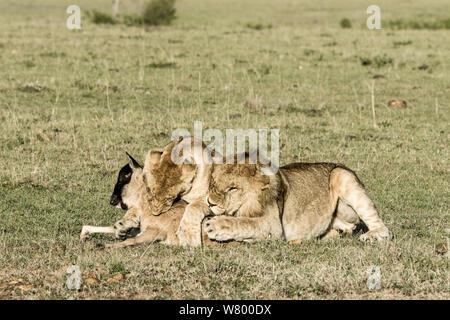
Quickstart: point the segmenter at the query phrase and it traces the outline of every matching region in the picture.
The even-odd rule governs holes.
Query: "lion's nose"
[[[213,207],[217,205],[212,203],[211,203],[209,199],[209,197],[207,197],[206,201],[207,199],[207,203],[209,207]]]

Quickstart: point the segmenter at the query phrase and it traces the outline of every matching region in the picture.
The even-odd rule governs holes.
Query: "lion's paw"
[[[373,242],[377,241],[379,242],[383,241],[388,240],[392,237],[391,236],[387,228],[380,228],[382,229],[377,229],[371,230],[363,234],[359,237],[360,240],[364,242]]]
[[[126,238],[129,232],[133,229],[139,228],[139,222],[137,221],[132,220],[128,219],[127,220],[121,219],[114,224],[114,230],[115,238],[118,239],[122,239]]]
[[[210,239],[218,241],[223,241],[234,240],[232,232],[234,223],[233,222],[234,217],[219,216],[215,217],[209,219],[205,224],[205,231]]]

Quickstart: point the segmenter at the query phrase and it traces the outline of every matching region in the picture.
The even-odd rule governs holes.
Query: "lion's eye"
[[[237,188],[235,187],[231,187],[227,189],[227,192],[232,192],[237,190]]]

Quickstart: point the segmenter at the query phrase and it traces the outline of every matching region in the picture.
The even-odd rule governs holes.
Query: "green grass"
[[[88,12],[91,22],[98,24],[115,24],[121,22],[128,26],[139,25],[157,26],[158,25],[170,25],[176,17],[175,0],[148,0],[142,5],[141,12],[125,12],[120,19],[116,19],[110,14],[94,10]]]
[[[386,21],[387,27],[393,29],[397,30],[408,29],[428,29],[432,30],[443,29],[450,29],[450,18],[438,20],[428,20],[424,19],[416,20],[417,19],[411,20],[401,20],[403,19],[395,20],[390,20]]]
[[[340,26],[345,29],[348,29],[352,27],[352,24],[350,20],[346,18],[345,18],[340,21]]]
[[[95,25],[83,13],[92,9],[111,12],[111,1],[77,1],[82,10],[82,30],[72,31],[65,28],[66,10],[71,1],[41,0],[39,6],[30,1],[0,3],[0,147],[0,299],[170,298],[301,299],[333,299],[354,298],[371,299],[450,298],[448,257],[436,253],[435,246],[449,239],[449,182],[450,38],[447,30],[412,29],[392,30],[382,24],[383,30],[367,30],[365,9],[372,3],[353,0],[344,3],[308,1],[230,0],[225,1],[187,0],[176,2],[177,18],[171,27],[129,27],[122,25]],[[125,150],[142,161],[148,149],[168,143],[172,130],[179,128],[193,129],[194,120],[202,120],[205,128],[280,128],[281,164],[297,161],[339,161],[354,169],[365,184],[395,239],[383,245],[364,245],[354,237],[307,242],[297,247],[272,241],[238,247],[190,249],[154,245],[107,251],[98,250],[94,244],[113,240],[101,235],[82,245],[78,240],[82,225],[111,225],[124,214],[108,204],[119,168],[126,163]],[[448,0],[419,1],[381,1],[382,19],[413,21],[422,17],[438,21],[448,19]],[[84,278],[95,277],[102,282],[98,285],[83,284],[80,292],[66,290],[65,266],[79,264]],[[366,286],[366,270],[372,264],[381,267],[382,289],[370,292]],[[407,100],[407,109],[393,109],[386,104],[391,99]],[[339,23],[345,17],[354,23],[351,29],[342,29]],[[117,283],[106,281],[117,273],[128,275]],[[375,119],[371,107],[371,85],[374,85]],[[249,28],[257,23],[271,28]],[[363,66],[360,57],[373,61]],[[426,63],[427,70],[417,68]]]
[[[89,15],[92,22],[92,23],[99,24],[116,24],[117,22],[111,14],[104,13],[96,10],[92,10],[91,12],[87,12],[88,16]]]

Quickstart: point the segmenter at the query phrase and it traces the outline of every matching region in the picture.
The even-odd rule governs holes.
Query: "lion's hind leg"
[[[361,222],[361,221],[357,213],[353,209],[352,207],[347,204],[342,200],[338,200],[338,202],[336,210],[336,214],[331,225],[331,229],[341,231],[347,233],[353,233],[353,232]]]
[[[335,217],[331,225],[331,230],[341,231],[345,233],[354,233],[352,232],[356,229],[356,225],[351,223],[349,223],[337,217]]]
[[[329,239],[334,238],[339,236],[339,232],[335,229],[331,229],[325,233],[321,238],[321,239],[326,240],[324,239]],[[293,241],[288,242],[290,243]]]
[[[336,209],[336,213],[327,232],[321,236],[321,239],[326,239],[334,237],[339,236],[340,232],[348,233],[352,234],[360,220],[355,211],[349,206],[345,204],[340,200]]]
[[[390,238],[389,232],[379,215],[375,206],[375,205],[368,195],[364,187],[353,172],[344,168],[336,168],[331,172],[330,179],[330,189],[333,194],[339,198],[339,202],[343,202],[341,209],[341,214],[344,214],[345,219],[339,219],[351,223],[353,219],[356,223],[357,221],[350,211],[351,208],[365,224],[369,230],[369,231],[360,236],[360,240],[365,241],[370,241],[375,240],[382,241]],[[344,207],[346,205],[352,208]]]

